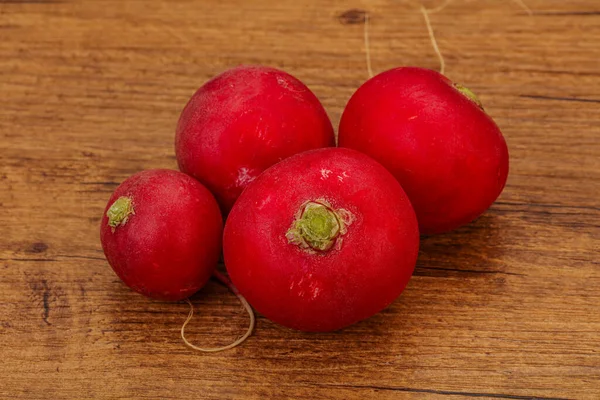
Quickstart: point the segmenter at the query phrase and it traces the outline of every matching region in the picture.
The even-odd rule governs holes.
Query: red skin
[[[113,193],[104,212],[101,223],[101,240],[104,252],[110,265],[123,282],[132,289],[142,294],[155,299],[175,301],[187,298],[205,285],[216,266],[220,255],[223,222],[217,203],[209,191],[197,181],[181,172],[169,170],[148,170],[136,174],[124,181]],[[130,197],[133,202],[134,211],[125,224],[112,229],[108,224],[107,211],[114,202],[122,196]]]
[[[400,295],[410,278],[415,266],[419,243],[419,234],[415,214],[406,195],[394,177],[382,166],[370,158],[353,150],[336,148],[315,150],[292,156],[267,170],[243,192],[230,214],[226,223],[224,235],[224,251],[225,263],[231,279],[242,295],[260,312],[273,321],[288,327],[305,331],[330,331],[342,328],[373,315],[387,306]],[[289,242],[285,235],[303,202],[325,199],[336,209],[342,208],[351,212],[355,218],[339,245],[325,251],[309,251]]]
[[[408,67],[393,69],[378,75],[363,84],[351,98],[342,115],[339,131],[339,146],[358,150],[374,158],[394,174],[408,195],[417,215],[421,232],[425,234],[439,233],[452,230],[475,219],[489,208],[503,190],[508,174],[508,151],[506,143],[497,125],[479,106],[453,87],[453,83],[438,72],[421,68]]]
[[[302,151],[335,145],[335,138],[331,123],[319,100],[302,82],[285,72],[263,66],[241,66],[224,72],[204,84],[192,97],[181,114],[177,128],[175,147],[180,170],[193,176],[209,188],[216,198],[225,214],[229,211],[245,186],[267,168],[285,158]]]

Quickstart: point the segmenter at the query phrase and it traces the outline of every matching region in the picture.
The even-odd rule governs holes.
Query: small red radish
[[[485,111],[476,96],[468,89],[452,82],[437,72],[421,68],[405,67],[383,72],[364,83],[352,96],[342,115],[339,131],[339,145],[360,151],[374,158],[394,174],[408,195],[417,215],[421,232],[427,234],[449,231],[473,220],[487,210],[503,190],[508,174],[509,157],[506,143],[499,128]]]
[[[260,312],[273,321],[285,326],[305,331],[329,331],[339,329],[371,316],[386,307],[403,291],[413,272],[418,252],[419,235],[416,217],[407,197],[399,184],[385,168],[367,156],[349,149],[330,148],[309,151],[291,157],[268,169],[246,188],[231,211],[224,231],[224,259],[231,279],[242,295]]]
[[[204,286],[215,269],[221,251],[222,229],[222,218],[218,205],[209,191],[196,180],[178,171],[156,169],[140,172],[125,180],[113,193],[104,212],[101,223],[101,240],[104,252],[110,265],[123,282],[134,290],[151,298],[174,301],[187,298]]]
[[[335,145],[334,133],[330,120],[318,99],[302,82],[285,72],[262,66],[241,66],[224,72],[204,84],[192,97],[184,109],[178,122],[175,145],[177,158],[180,170],[198,179],[214,194],[224,213],[228,212],[243,189],[265,169],[291,155],[307,150]]]

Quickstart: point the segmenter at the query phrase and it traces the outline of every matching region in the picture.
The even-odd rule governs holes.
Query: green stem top
[[[484,110],[483,104],[482,103],[473,91],[472,91],[468,88],[459,84],[455,83],[454,86],[456,89],[470,100],[476,104],[480,109]]]
[[[303,204],[298,212],[295,220],[286,234],[289,243],[297,245],[302,248],[320,251],[328,251],[335,243],[339,236],[347,232],[346,226],[352,222],[353,217],[348,211],[343,209],[335,210],[325,201],[321,200],[309,201]]]
[[[125,225],[131,215],[135,214],[131,197],[125,197],[120,197],[111,205],[106,214],[108,218],[108,224],[112,229],[113,233],[117,227],[121,225]]]

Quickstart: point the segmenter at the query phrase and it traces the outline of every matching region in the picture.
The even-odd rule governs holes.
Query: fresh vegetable
[[[224,72],[206,83],[194,94],[181,114],[177,128],[175,147],[180,170],[191,175],[207,186],[216,197],[224,213],[228,212],[243,189],[265,169],[287,157],[306,150],[335,145],[333,128],[324,109],[317,98],[302,82],[285,72],[263,66],[242,66]]]
[[[157,169],[140,172],[125,180],[113,193],[102,217],[100,233],[103,250],[111,267],[126,285],[138,292],[152,298],[164,300],[180,300],[188,297],[204,286],[214,270],[221,252],[222,218],[217,203],[209,191],[197,181],[181,172]]]
[[[361,86],[351,98],[342,115],[339,130],[339,146],[361,151],[378,161],[394,174],[408,195],[417,215],[421,233],[439,233],[454,229],[473,220],[489,208],[502,191],[507,180],[509,160],[507,146],[499,128],[485,111],[475,94],[468,89],[451,81],[435,71],[419,68],[406,67],[393,69],[375,76]]]
[[[260,312],[270,319],[285,326],[305,331],[329,331],[339,329],[371,316],[386,307],[403,291],[414,269],[418,251],[419,235],[416,217],[408,199],[398,182],[383,166],[361,153],[347,149],[330,148],[310,151],[293,156],[269,168],[247,187],[233,207],[226,223],[224,235],[224,259],[231,279],[242,295]]]

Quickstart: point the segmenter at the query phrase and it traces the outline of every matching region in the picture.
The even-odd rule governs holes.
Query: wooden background
[[[209,356],[184,347],[178,331],[189,310],[185,303],[163,303],[145,299],[123,286],[103,258],[97,226],[106,200],[118,183],[139,170],[157,167],[176,168],[173,146],[174,129],[180,111],[196,88],[219,71],[245,62],[280,67],[302,79],[322,100],[336,127],[348,96],[366,79],[362,15],[359,9],[370,13],[371,51],[375,73],[403,64],[439,68],[417,4],[402,0],[144,1],[0,0],[0,398],[30,399],[311,399],[600,398],[600,3],[596,0],[524,0],[535,13],[531,17],[512,1],[458,0],[430,18],[447,61],[447,76],[474,89],[504,132],[511,152],[511,172],[506,189],[494,206],[473,224],[450,234],[424,238],[416,272],[404,294],[385,312],[345,330],[328,334],[304,334],[280,327],[259,316],[256,332],[242,347]],[[246,328],[247,318],[238,302],[225,288],[213,282],[193,298],[199,313],[188,327],[190,339],[205,346],[228,343]],[[430,8],[440,3],[423,1]]]

